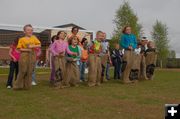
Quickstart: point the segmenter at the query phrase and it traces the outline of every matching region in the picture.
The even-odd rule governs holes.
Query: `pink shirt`
[[[36,54],[36,59],[38,60],[40,58],[41,54],[41,48],[34,48],[34,50]]]
[[[12,45],[9,47],[12,48],[12,52],[11,53],[15,58],[17,61],[18,61],[20,57],[20,53],[16,48],[16,46]]]
[[[72,54],[74,53],[70,51],[68,47],[68,43],[66,41],[62,40],[55,40],[57,41],[53,41],[55,42],[51,45],[50,50],[52,52],[53,56],[59,55],[60,53],[67,52],[68,54]]]

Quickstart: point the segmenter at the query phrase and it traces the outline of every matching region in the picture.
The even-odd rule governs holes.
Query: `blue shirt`
[[[123,34],[120,39],[119,41],[121,41],[119,43],[122,48],[127,49],[128,49],[129,45],[130,47],[131,45],[134,50],[137,46],[137,41],[135,35],[131,34]]]

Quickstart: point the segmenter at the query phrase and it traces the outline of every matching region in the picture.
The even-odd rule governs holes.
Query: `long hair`
[[[66,34],[68,34],[64,31],[59,31],[56,36],[57,41],[59,39],[59,35],[63,32]]]
[[[129,27],[132,28],[129,26],[125,26],[122,31],[123,35],[124,34],[126,33],[126,29]]]
[[[56,39],[57,35],[53,35],[51,39],[51,43],[55,43],[54,42],[57,38]]]
[[[84,42],[87,41],[87,38],[83,38],[81,42],[82,46]]]
[[[79,27],[75,26],[74,26],[71,31],[72,33],[76,28],[78,33],[79,31]]]

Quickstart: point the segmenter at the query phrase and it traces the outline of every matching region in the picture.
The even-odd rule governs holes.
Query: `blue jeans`
[[[109,80],[110,80],[110,73],[109,68],[110,70],[110,65],[111,64],[107,63],[106,68],[106,79]]]
[[[122,71],[121,70],[122,64],[121,63],[117,61],[116,63],[115,61],[114,68],[114,79],[120,79],[120,78],[122,74],[121,73]]]
[[[35,82],[36,82],[36,74],[35,69],[37,65],[37,61],[34,65],[35,65],[32,73],[32,81]]]
[[[80,80],[84,81],[85,79],[85,69],[87,64],[85,63],[87,62],[80,62]]]
[[[7,82],[7,86],[11,86],[12,87],[13,78],[14,76],[14,71],[15,73],[15,80],[16,80],[18,73],[18,62],[11,61],[10,64],[10,68]]]

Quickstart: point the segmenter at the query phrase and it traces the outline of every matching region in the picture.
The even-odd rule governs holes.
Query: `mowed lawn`
[[[49,86],[49,69],[41,70],[43,69],[38,69],[38,73],[37,78],[38,82],[38,86],[33,86],[31,90],[25,91],[14,91],[10,89],[6,89],[5,85],[7,78],[7,69],[0,69],[0,119],[164,119],[164,104],[169,103],[180,103],[180,70],[176,69],[169,70],[165,69],[161,70],[158,69],[155,73],[155,80],[151,81],[141,81],[135,84],[125,85],[120,81],[111,80],[103,84],[99,87],[87,87],[85,83],[81,83],[79,87],[75,87],[64,89],[56,89]]]

